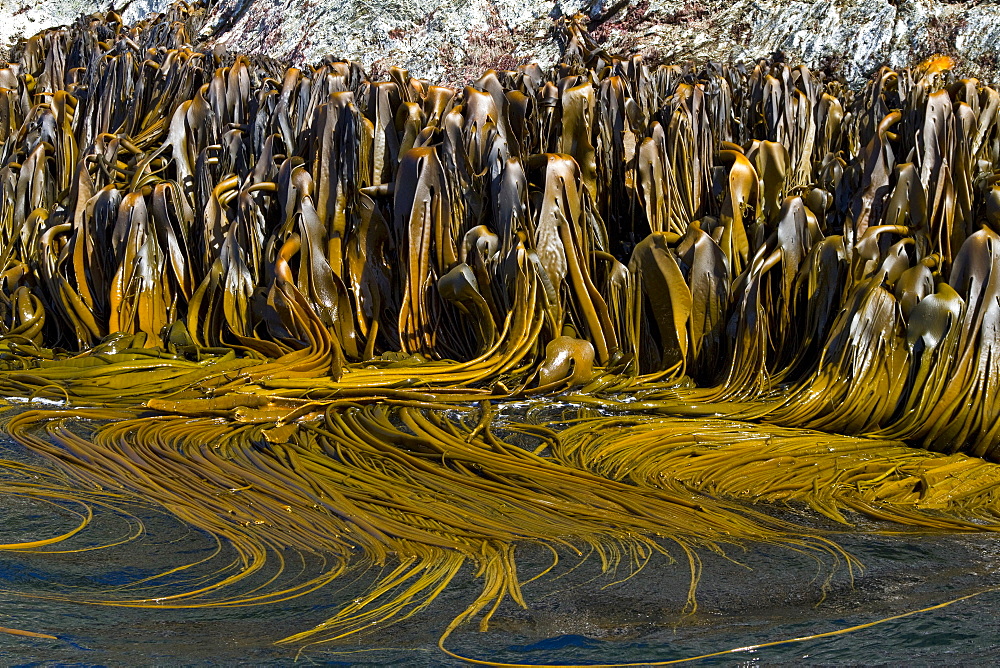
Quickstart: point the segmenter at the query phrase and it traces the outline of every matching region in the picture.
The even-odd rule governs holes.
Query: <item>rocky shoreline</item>
[[[650,60],[704,59],[748,62],[780,52],[790,63],[803,63],[813,69],[841,72],[851,85],[858,85],[881,66],[905,67],[939,51],[955,57],[959,74],[995,80],[1000,70],[1000,5],[978,1],[946,2],[919,0],[738,0],[734,2],[715,0],[526,0],[515,7],[489,0],[341,0],[218,0],[209,3],[199,44],[249,54],[260,54],[295,63],[314,62],[328,55],[359,62],[374,73],[397,65],[420,77],[451,85],[464,85],[489,68],[502,69],[533,61],[545,66],[557,62],[565,46],[565,32],[559,28],[563,18],[581,14],[596,41],[613,54],[640,53]],[[79,15],[115,7],[127,24],[165,8],[170,0],[133,0],[124,4],[90,0],[0,0],[0,44],[7,44],[49,27],[67,24]]]

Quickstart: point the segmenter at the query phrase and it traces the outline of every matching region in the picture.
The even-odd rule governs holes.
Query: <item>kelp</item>
[[[853,570],[858,564],[833,541],[833,530],[782,513],[783,506],[807,507],[839,528],[861,514],[921,531],[997,531],[1000,448],[997,391],[1000,329],[1000,93],[980,81],[957,78],[945,57],[897,71],[882,67],[859,92],[830,76],[780,62],[658,65],[605,53],[571,17],[564,63],[487,72],[462,90],[432,84],[396,67],[373,79],[357,64],[328,59],[299,68],[195,45],[205,8],[182,3],[130,27],[111,11],[24,40],[0,73],[0,392],[64,405],[20,412],[5,422],[6,433],[56,467],[39,474],[38,496],[87,508],[141,499],[214,536],[237,554],[206,577],[201,559],[109,592],[71,593],[72,600],[137,607],[267,605],[313,591],[367,566],[383,568],[368,592],[287,642],[328,641],[419,613],[468,566],[482,581],[482,591],[445,631],[478,617],[483,630],[504,599],[526,606],[517,545],[541,544],[557,559],[593,555],[605,571],[636,572],[654,557],[681,558],[692,572],[687,609],[694,609],[703,553],[753,544],[780,545]],[[5,493],[26,494],[19,464],[3,464]],[[284,573],[290,551],[316,566],[312,572]],[[10,549],[54,545],[68,534]]]

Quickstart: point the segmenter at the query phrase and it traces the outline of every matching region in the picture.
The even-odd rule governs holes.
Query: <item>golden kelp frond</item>
[[[704,389],[689,396],[696,401],[765,399],[778,386],[801,386],[792,409],[775,411],[770,420],[856,433],[888,428],[913,409],[895,383],[913,366],[900,341],[913,306],[951,276],[964,244],[991,223],[998,93],[974,80],[952,81],[939,65],[901,72],[883,70],[860,95],[799,67],[761,61],[751,71],[729,66],[660,66],[615,59],[577,39],[574,62],[546,73],[536,66],[487,74],[462,91],[431,85],[396,67],[383,81],[371,81],[356,64],[335,62],[277,72],[273,62],[167,46],[196,31],[197,9],[179,4],[169,14],[132,27],[94,18],[34,37],[0,76],[8,100],[10,129],[3,146],[0,312],[15,367],[48,354],[20,352],[24,345],[92,351],[120,334],[144,335],[137,345],[192,359],[229,350],[262,364],[238,378],[273,390],[314,378],[315,389],[348,396],[394,380],[386,365],[433,363],[434,386],[474,385],[499,396],[568,384],[604,391],[692,377]],[[988,417],[973,414],[957,435],[893,431],[893,435],[941,448],[964,447],[992,457]],[[548,346],[563,337],[590,343],[597,368],[554,365]],[[851,377],[860,369],[891,381],[856,383],[877,393],[869,415],[830,415],[831,404],[853,411]],[[844,307],[877,321],[878,336],[853,334],[834,320]],[[907,304],[900,321],[891,322],[896,302]],[[990,355],[977,340],[967,354]],[[80,39],[76,49],[62,52],[66,39]]]
[[[70,477],[46,466],[10,459],[0,459],[0,494],[4,495],[11,518],[23,510],[31,514],[7,523],[0,538],[0,551],[5,552],[43,555],[49,553],[80,553],[111,548],[138,538],[145,530],[141,519],[132,512],[138,507],[149,506],[131,495],[105,489],[84,489]],[[114,522],[113,533],[109,534],[101,519],[101,515],[112,515],[125,522]],[[102,525],[95,531],[95,524]]]
[[[506,596],[525,606],[513,552],[518,541],[549,545],[555,562],[560,552],[596,554],[605,571],[635,572],[655,553],[669,553],[661,539],[674,543],[692,570],[691,607],[700,570],[698,551],[755,541],[826,554],[836,563],[849,558],[832,543],[809,529],[683,488],[626,484],[559,460],[561,438],[543,429],[532,430],[553,453],[545,457],[504,441],[491,431],[492,412],[487,405],[475,419],[418,409],[377,407],[326,410],[324,416],[279,427],[214,419],[171,416],[133,418],[111,410],[29,411],[12,418],[7,428],[16,439],[53,459],[85,489],[117,489],[141,496],[234,547],[240,561],[221,568],[214,578],[185,591],[177,576],[202,562],[178,565],[170,571],[172,593],[163,593],[155,576],[116,591],[117,598],[88,600],[128,606],[219,606],[274,602],[320,587],[354,568],[397,565],[387,576],[321,626],[289,640],[335,638],[419,611],[469,562],[483,581],[482,592],[453,626],[482,612],[481,629]],[[287,549],[324,558],[322,571],[292,584],[276,576],[272,585],[244,592],[241,586]],[[113,421],[82,429],[72,427],[80,420]],[[146,588],[156,592],[147,598],[120,598]],[[44,435],[33,430],[44,424]]]
[[[575,422],[559,433],[553,446],[554,459],[608,478],[666,490],[691,490],[717,497],[755,502],[804,504],[840,523],[849,523],[842,512],[849,509],[878,519],[919,527],[954,530],[1000,530],[1000,466],[961,454],[943,455],[915,449],[900,442],[834,435],[805,429],[784,428],[710,418],[698,420],[666,417],[627,416],[599,417]]]

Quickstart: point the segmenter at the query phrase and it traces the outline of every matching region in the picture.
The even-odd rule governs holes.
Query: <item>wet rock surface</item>
[[[712,0],[528,0],[510,4],[484,0],[221,0],[211,3],[200,38],[203,45],[299,62],[317,61],[325,56],[356,60],[375,72],[397,64],[416,75],[447,84],[464,84],[489,68],[508,68],[534,61],[546,66],[557,61],[565,46],[565,31],[559,27],[566,17],[578,15],[598,43],[615,54],[641,53],[655,60],[686,58],[751,61],[780,52],[790,62],[802,62],[812,68],[841,72],[854,85],[884,64],[899,68],[941,51],[955,56],[960,73],[996,80],[1000,64],[1000,5],[982,2],[941,2],[918,0],[739,0],[735,2]],[[0,42],[5,44],[48,27],[70,23],[78,14],[111,9],[112,3],[90,0],[0,0]],[[115,6],[127,23],[164,8],[169,0],[136,0]]]

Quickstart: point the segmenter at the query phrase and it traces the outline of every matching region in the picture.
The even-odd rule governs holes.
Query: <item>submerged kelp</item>
[[[564,64],[488,73],[461,92],[414,78],[399,68],[374,81],[356,64],[330,60],[302,70],[192,46],[202,9],[180,3],[164,15],[129,28],[112,12],[28,39],[0,75],[0,324],[0,387],[7,395],[64,401],[62,408],[21,412],[5,426],[19,442],[57,464],[85,503],[114,503],[92,489],[141,496],[230,545],[239,556],[208,579],[190,563],[114,592],[74,598],[126,606],[249,605],[280,601],[329,584],[352,568],[383,564],[389,573],[325,623],[289,641],[333,639],[421,611],[470,563],[484,582],[480,595],[451,627],[480,615],[482,628],[505,597],[525,605],[514,551],[519,542],[547,546],[554,556],[593,554],[606,570],[641,568],[655,553],[681,556],[691,568],[691,609],[703,551],[756,541],[808,552],[831,566],[854,561],[823,533],[747,502],[803,503],[836,523],[849,523],[848,510],[931,530],[1000,530],[997,364],[1000,248],[1000,93],[974,80],[955,80],[944,58],[899,73],[883,67],[859,93],[830,78],[784,64],[658,66],[606,54],[571,20]],[[289,551],[317,557],[317,572],[253,581],[270,560],[284,564]],[[66,482],[40,494],[65,499]]]

